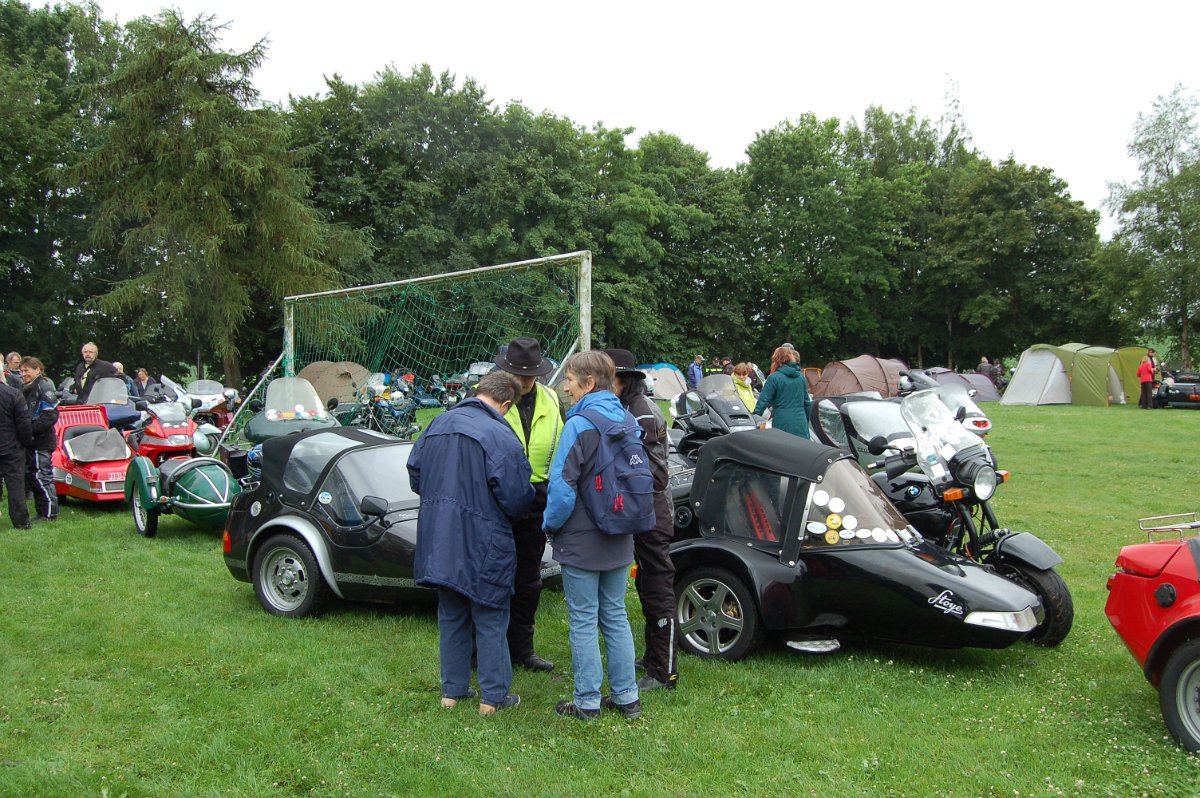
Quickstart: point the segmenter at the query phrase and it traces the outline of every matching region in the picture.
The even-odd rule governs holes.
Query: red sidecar
[[[1116,572],[1107,582],[1109,593],[1105,608],[1106,615],[1142,669],[1147,680],[1158,689],[1162,716],[1168,728],[1184,747],[1191,751],[1200,751],[1200,536],[1184,537],[1185,533],[1200,531],[1196,513],[1139,519],[1139,527],[1148,533],[1149,542],[1124,546],[1116,559]],[[1172,539],[1153,540],[1155,533],[1172,533]]]
[[[96,405],[63,406],[58,407],[59,418],[56,424],[56,446],[52,456],[54,480],[57,496],[92,501],[123,501],[126,471],[133,455],[121,433],[109,428],[103,406]]]

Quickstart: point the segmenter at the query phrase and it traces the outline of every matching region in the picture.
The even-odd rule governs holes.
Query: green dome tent
[[[1126,347],[1118,349],[1074,343],[1059,346],[1037,344],[1024,351],[1001,401],[1005,405],[1073,404],[1080,405],[1107,406],[1111,403],[1124,403],[1127,396],[1138,394],[1140,387],[1136,372],[1137,366],[1146,353],[1146,347]]]

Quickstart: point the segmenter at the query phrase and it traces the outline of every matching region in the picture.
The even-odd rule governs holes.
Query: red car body
[[[56,446],[51,458],[57,496],[90,501],[123,501],[126,471],[133,455],[118,432],[109,428],[104,408],[99,405],[62,406],[58,408],[59,418],[56,424]],[[90,440],[104,440],[104,448],[113,455],[99,460],[88,454],[86,444]],[[119,456],[120,447],[124,448],[124,456]]]
[[[1164,721],[1175,736],[1189,750],[1200,750],[1200,536],[1129,545],[1121,549],[1116,561],[1116,572],[1107,582],[1109,593],[1105,608],[1108,619],[1142,669],[1147,680],[1158,689]],[[1169,528],[1176,530],[1187,529],[1188,524]]]

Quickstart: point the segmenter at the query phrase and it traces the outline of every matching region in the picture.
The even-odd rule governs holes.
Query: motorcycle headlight
[[[995,492],[998,482],[997,474],[994,468],[982,459],[971,459],[958,467],[955,477],[961,484],[970,488],[974,496],[980,500],[985,501],[989,500]]]

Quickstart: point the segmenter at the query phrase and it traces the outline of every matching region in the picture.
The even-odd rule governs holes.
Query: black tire
[[[134,525],[137,532],[144,537],[151,538],[156,536],[160,512],[156,509],[148,510],[142,507],[139,499],[136,495],[131,498],[131,508]]]
[[[761,638],[761,622],[752,594],[741,579],[725,569],[713,567],[703,567],[688,572],[675,578],[677,620],[680,630],[681,647],[696,656],[734,661],[740,660],[757,647]]]
[[[289,533],[270,537],[256,552],[251,574],[256,595],[264,609],[271,614],[293,618],[317,616],[326,606],[330,592],[313,554],[305,542]]]
[[[1058,646],[1068,635],[1073,624],[1074,613],[1072,596],[1065,582],[1059,574],[1052,569],[1040,570],[1027,565],[1007,564],[1001,568],[1003,574],[1036,593],[1042,602],[1045,613],[1044,621],[1026,636],[1026,640],[1035,644],[1050,647]]]
[[[1193,752],[1200,751],[1200,639],[1191,639],[1177,648],[1167,660],[1159,686],[1160,709],[1165,723],[1172,734],[1184,748]]]

